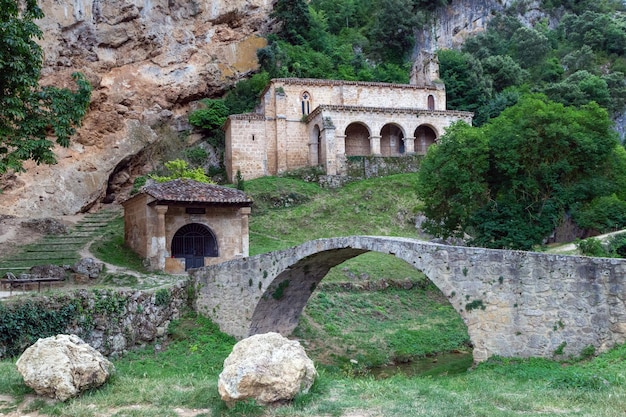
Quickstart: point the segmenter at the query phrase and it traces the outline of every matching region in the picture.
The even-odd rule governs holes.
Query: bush
[[[608,252],[604,248],[601,241],[597,239],[593,238],[582,240],[576,242],[576,246],[582,255],[596,257],[605,257],[609,256]]]

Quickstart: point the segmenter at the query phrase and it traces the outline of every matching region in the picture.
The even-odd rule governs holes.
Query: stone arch
[[[322,164],[323,159],[322,144],[321,131],[319,125],[315,124],[310,132],[309,151],[309,166],[317,166]]]
[[[402,127],[393,123],[389,123],[384,125],[380,132],[381,139],[380,140],[380,148],[382,156],[398,156],[405,153],[404,140],[405,136]]]
[[[414,133],[415,141],[414,149],[416,154],[422,155],[426,154],[428,147],[436,142],[438,136],[436,132],[435,128],[429,125],[421,125],[416,128]]]
[[[366,124],[359,122],[353,122],[346,127],[345,134],[345,152],[346,156],[367,156],[371,154],[370,138],[371,132]]]
[[[373,251],[391,255],[406,262],[421,272],[442,292],[456,312],[460,315],[467,327],[471,345],[476,346],[475,341],[476,335],[467,324],[467,312],[461,307],[451,302],[454,294],[450,292],[451,288],[448,282],[441,280],[436,272],[421,265],[419,261],[405,253],[401,254],[378,248],[371,250],[353,247],[346,247],[338,249],[331,249],[311,254],[282,269],[265,290],[260,298],[251,318],[248,336],[269,332],[278,332],[284,335],[290,335],[298,324],[301,315],[310,297],[315,289],[328,273],[330,269],[364,253]]]
[[[301,110],[303,115],[309,115],[312,107],[312,101],[311,94],[307,91],[303,91],[300,96],[301,102]]]
[[[177,230],[172,238],[171,245],[171,256],[177,258],[185,258],[185,269],[196,268],[204,266],[204,259],[207,257],[219,257],[218,243],[215,235],[209,227],[200,223],[188,223]]]

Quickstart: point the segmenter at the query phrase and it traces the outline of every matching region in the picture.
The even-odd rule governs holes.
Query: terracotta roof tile
[[[244,192],[236,189],[220,186],[213,184],[208,184],[189,179],[176,179],[162,183],[154,183],[143,187],[141,191],[161,201],[213,203],[230,204],[249,205],[253,202]]]

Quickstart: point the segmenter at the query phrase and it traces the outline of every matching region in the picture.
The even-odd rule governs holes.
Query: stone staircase
[[[80,259],[80,252],[96,239],[103,234],[110,222],[122,214],[121,209],[107,209],[87,214],[64,234],[60,235],[47,235],[35,243],[27,245],[7,259],[0,259],[0,277],[9,272],[16,274],[24,272],[36,265],[52,264],[57,265],[72,265]]]

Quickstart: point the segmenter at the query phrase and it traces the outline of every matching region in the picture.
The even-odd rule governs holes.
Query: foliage
[[[399,64],[405,61],[412,49],[415,41],[415,31],[416,27],[421,26],[422,13],[414,9],[413,4],[413,0],[377,0],[378,6],[374,11],[372,24],[369,32],[370,44],[370,53],[379,62],[388,62]]]
[[[26,348],[34,343],[40,338],[50,337],[65,332],[68,325],[74,320],[78,313],[78,306],[74,303],[69,303],[57,308],[50,308],[40,301],[29,300],[25,302],[8,305],[0,304],[0,339],[0,347],[5,348],[5,356],[12,357],[21,354]]]
[[[65,147],[69,146],[70,139],[86,113],[90,100],[91,87],[88,82],[81,74],[75,73],[73,77],[77,85],[77,91],[56,88],[51,86],[43,87],[38,86],[42,66],[43,54],[36,40],[42,38],[42,33],[34,21],[43,17],[43,13],[35,0],[20,2],[12,0],[0,0],[0,174],[9,170],[23,171],[23,161],[32,160],[37,163],[52,164],[56,162],[53,150],[54,142],[50,139],[54,137],[56,143]]]
[[[492,94],[492,81],[484,75],[483,68],[481,62],[470,54],[461,52],[454,50],[442,50],[438,52],[438,56],[441,67],[440,74],[446,85],[447,103],[449,108],[467,111],[474,111],[486,102]]]
[[[623,228],[626,228],[626,201],[619,198],[614,194],[607,196],[603,196],[595,198],[583,207],[576,211],[574,219],[576,223],[579,227],[596,231],[601,233],[605,233]]]
[[[177,159],[172,161],[169,161],[164,164],[170,175],[164,176],[151,175],[150,177],[158,182],[166,182],[175,179],[190,179],[205,183],[211,183],[210,179],[201,167],[190,169],[187,162],[181,159]]]
[[[594,101],[614,115],[620,114],[626,106],[626,81],[624,77],[626,58],[626,20],[623,15],[624,5],[618,1],[609,0],[600,2],[565,0],[543,0],[543,6],[551,14],[550,19],[559,23],[556,27],[549,27],[546,20],[539,21],[532,26],[524,25],[517,19],[516,14],[524,11],[513,5],[511,9],[495,16],[490,21],[486,31],[466,40],[460,52],[440,51],[441,78],[447,86],[449,96],[448,105],[453,109],[476,111],[475,125],[480,126],[496,115],[485,105],[495,99],[494,95],[509,87],[519,91],[541,91],[551,99],[567,105],[580,106]],[[499,102],[508,106],[515,102]],[[478,66],[472,59],[480,62],[482,70]],[[467,82],[472,76],[475,81]],[[476,89],[483,90],[476,95]]]
[[[224,99],[224,103],[229,114],[236,114],[247,113],[253,110],[258,101],[261,92],[269,82],[269,74],[265,72],[254,74],[251,78],[242,80],[237,83],[234,88],[227,93]]]
[[[302,0],[278,0],[274,6],[273,10],[270,17],[276,20],[279,27],[276,32],[279,38],[289,43],[296,45],[305,43],[305,40],[309,38],[309,33],[311,26],[311,20],[308,6],[306,1]]]
[[[610,159],[619,147],[605,110],[593,102],[579,109],[552,102],[541,96],[524,96],[523,98],[481,128],[471,128],[460,123],[443,136],[439,144],[431,148],[423,162],[419,175],[420,183],[419,194],[425,205],[424,211],[429,220],[425,227],[431,232],[444,237],[470,235],[475,245],[490,247],[528,249],[548,236],[561,220],[564,214],[601,196],[615,192],[615,183],[612,179]]]
[[[221,128],[225,121],[228,115],[228,109],[223,100],[217,99],[204,99],[200,101],[203,107],[190,113],[188,118],[190,123],[194,126],[210,131],[214,131]]]

